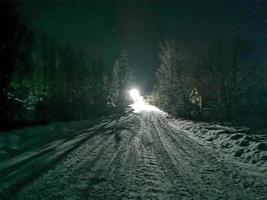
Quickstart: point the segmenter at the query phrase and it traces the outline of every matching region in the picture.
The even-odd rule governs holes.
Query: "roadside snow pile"
[[[173,127],[180,129],[188,133],[192,133],[196,135],[206,141],[210,142],[215,145],[215,147],[226,153],[230,154],[235,157],[239,157],[249,163],[255,164],[258,166],[267,167],[267,134],[261,133],[256,133],[250,134],[250,130],[246,128],[236,128],[219,125],[217,125],[206,123],[200,123],[184,120],[174,120],[170,122]]]
[[[81,121],[76,121],[64,123],[54,123],[47,125],[20,129],[9,132],[3,133],[0,134],[0,162],[14,157],[23,153],[27,151],[32,151],[41,147],[51,142],[61,139],[70,137],[75,135],[80,131],[89,128],[101,119],[92,121],[87,120]]]

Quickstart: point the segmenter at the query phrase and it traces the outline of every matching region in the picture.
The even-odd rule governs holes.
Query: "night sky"
[[[153,80],[153,75],[158,64],[158,47],[161,40],[168,38],[176,38],[195,49],[194,53],[198,53],[203,48],[214,43],[218,39],[239,35],[248,39],[254,44],[257,50],[257,59],[260,58],[260,62],[266,62],[267,54],[267,4],[262,1],[251,1],[248,3],[245,1],[219,1],[208,1],[185,3],[186,1],[107,1],[80,1],[20,1],[21,12],[27,22],[33,29],[47,33],[48,35],[61,41],[66,42],[78,48],[83,48],[92,56],[97,56],[101,55],[107,65],[111,65],[119,55],[120,51],[124,48],[128,50],[130,61],[139,82],[145,90],[151,89]]]

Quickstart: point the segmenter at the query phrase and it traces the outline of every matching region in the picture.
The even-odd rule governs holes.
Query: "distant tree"
[[[185,84],[183,80],[183,74],[186,68],[187,62],[187,55],[181,45],[180,48],[175,40],[164,40],[160,45],[160,49],[159,56],[160,64],[156,74],[158,82],[156,89],[157,96],[158,101],[158,105],[171,114],[176,115],[185,115],[188,108],[189,100],[188,92],[186,87],[185,89]]]
[[[109,109],[113,109],[117,107],[118,103],[119,96],[118,85],[118,80],[117,71],[119,67],[119,62],[120,61],[116,60],[111,70],[107,71],[105,76],[104,79],[104,88],[106,95],[106,100],[107,106]]]
[[[127,95],[126,97],[129,88],[133,82],[133,77],[131,69],[129,64],[129,60],[127,51],[124,49],[121,53],[120,58],[116,60],[113,66],[109,80],[106,82],[110,85],[108,85],[107,102],[108,106],[112,108],[112,107],[120,110],[124,108],[127,104]]]

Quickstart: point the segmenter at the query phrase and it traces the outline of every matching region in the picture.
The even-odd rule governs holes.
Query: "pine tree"
[[[115,108],[119,110],[123,109],[127,104],[127,92],[129,88],[133,81],[133,76],[130,68],[128,54],[126,50],[124,49],[121,53],[120,58],[116,60],[113,66],[112,70],[112,74],[108,82],[109,82],[109,86],[107,97],[107,103],[109,107],[111,107]]]
[[[183,86],[182,77],[182,73],[184,62],[185,57],[181,49],[178,49],[175,40],[166,40],[160,44],[160,49],[159,56],[160,64],[156,74],[157,76],[158,84],[156,90],[158,102],[157,101],[158,106],[171,114],[175,115],[180,114],[184,114],[185,106],[187,102],[187,97],[184,90]]]

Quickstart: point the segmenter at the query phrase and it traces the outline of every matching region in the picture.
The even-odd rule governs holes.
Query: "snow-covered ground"
[[[173,127],[183,131],[189,135],[192,134],[202,140],[206,141],[211,144],[215,148],[223,152],[228,154],[233,157],[239,158],[243,161],[249,163],[254,164],[257,166],[267,169],[267,133],[263,134],[252,133],[248,128],[237,128],[207,123],[202,123],[185,120],[170,120],[169,122]]]
[[[83,131],[66,138],[62,138],[30,152],[19,155],[14,158],[0,162],[0,199],[17,199],[21,200],[42,199],[67,199],[71,200],[78,199],[161,199],[165,200],[174,199],[249,199],[253,200],[262,199],[267,199],[267,181],[266,158],[266,137],[253,137],[245,134],[245,130],[240,130],[228,127],[180,120],[169,119],[161,112],[153,109],[149,111],[134,112],[108,118]],[[237,153],[242,149],[242,153]]]
[[[98,123],[103,119],[99,119],[93,120],[75,121],[71,122],[63,123],[58,122],[47,125],[26,128],[15,130],[11,132],[5,133],[0,133],[0,162],[14,157],[22,153],[29,151],[33,151],[51,142],[55,142],[57,140],[61,140],[79,134],[80,131],[85,130],[92,126],[96,123]]]

